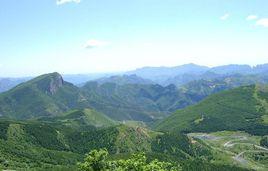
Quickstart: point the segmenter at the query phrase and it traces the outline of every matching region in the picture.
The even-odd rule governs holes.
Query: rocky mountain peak
[[[64,82],[62,76],[58,73],[52,73],[52,76],[50,80],[49,89],[49,93],[53,95],[54,94],[56,93],[59,88],[63,86]]]

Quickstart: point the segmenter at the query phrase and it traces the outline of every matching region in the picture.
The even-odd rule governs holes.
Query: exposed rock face
[[[53,95],[54,94],[56,93],[59,88],[63,86],[64,82],[62,76],[60,74],[56,73],[53,75],[53,77],[50,82],[49,89],[49,93]]]

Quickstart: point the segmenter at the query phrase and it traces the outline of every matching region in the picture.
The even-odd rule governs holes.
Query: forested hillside
[[[187,107],[187,108],[177,111],[173,114],[164,120],[159,124],[155,127],[159,130],[171,131],[200,132],[209,132],[227,130],[243,130],[253,134],[262,135],[267,135],[268,131],[267,119],[267,86],[251,85],[253,86],[248,86],[236,88],[231,90],[221,92],[214,95],[210,96],[196,105]]]
[[[17,121],[1,120],[0,123],[0,152],[1,156],[0,161],[0,168],[7,168],[11,169],[22,168],[35,169],[33,168],[52,169],[56,169],[57,168],[75,170],[77,169],[76,163],[82,160],[84,154],[95,149],[107,149],[112,158],[127,158],[131,153],[144,152],[150,160],[157,158],[160,160],[171,161],[189,160],[201,156],[208,157],[208,155],[212,155],[208,147],[198,143],[192,144],[191,143],[187,136],[180,134],[168,134],[152,131],[145,128],[122,125],[114,126],[106,128],[101,128],[89,127],[86,129],[78,129],[69,125],[61,124],[55,121],[54,123],[45,121],[41,122],[37,121]]]

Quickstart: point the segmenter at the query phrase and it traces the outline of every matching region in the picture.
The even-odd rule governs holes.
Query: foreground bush
[[[109,170],[116,171],[176,171],[181,170],[181,168],[178,164],[174,163],[165,162],[161,162],[157,160],[154,160],[150,162],[147,162],[147,159],[144,153],[134,154],[128,159],[112,160],[107,160],[107,158],[109,154],[106,149],[102,149],[98,151],[94,150],[87,154],[85,158],[83,163],[79,163],[78,165],[80,170],[83,171],[111,171]]]

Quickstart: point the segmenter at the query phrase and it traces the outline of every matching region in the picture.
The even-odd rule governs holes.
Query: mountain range
[[[173,85],[165,87],[155,84],[122,84],[124,85],[109,82],[101,84],[97,82],[89,82],[80,88],[63,80],[60,74],[56,73],[52,73],[37,77],[27,82],[20,84],[12,89],[0,95],[0,115],[6,117],[20,119],[29,119],[33,118],[58,116],[67,111],[77,109],[91,108],[103,113],[107,116],[115,120],[137,120],[149,122],[157,118],[163,118],[163,117],[179,108],[181,108],[193,103],[187,95],[183,94]]]
[[[23,168],[30,170],[77,170],[76,162],[81,162],[84,154],[92,150],[106,149],[110,153],[109,160],[117,160],[129,158],[131,154],[143,152],[149,161],[176,162],[182,170],[190,171],[197,170],[243,171],[267,169],[266,138],[268,134],[268,77],[265,65],[254,67],[231,65],[218,68],[210,68],[189,64],[181,67],[167,68],[145,68],[145,72],[149,78],[142,76],[144,68],[135,73],[127,73],[103,77],[84,82],[80,80],[78,85],[65,81],[63,76],[56,72],[42,75],[22,82],[7,91],[0,93],[0,169],[8,169],[19,170]]]
[[[112,73],[86,74],[67,74],[63,75],[64,80],[73,84],[80,87],[84,85],[87,81],[98,81],[99,83],[108,82],[115,82],[120,84],[129,83],[140,83],[144,81],[147,83],[152,83],[159,84],[163,86],[166,86],[170,84],[175,84],[176,86],[180,86],[189,82],[202,79],[208,79],[217,78],[221,76],[232,75],[236,74],[247,75],[259,75],[266,74],[268,70],[268,64],[262,64],[252,67],[248,65],[240,65],[234,64],[214,67],[210,67],[202,66],[190,63],[174,67],[145,67],[136,69],[132,71]],[[33,77],[28,77],[26,78],[0,78],[0,92],[6,91],[12,88],[18,84],[27,81]],[[138,81],[137,78],[133,78],[136,76],[142,80]],[[130,80],[132,76],[132,81]],[[127,76],[131,76],[127,78]]]
[[[264,84],[268,83],[267,74],[253,74],[245,75],[239,74],[219,75],[206,73],[198,80],[190,81],[180,86],[176,86],[172,84],[165,86],[157,84],[147,79],[144,79],[136,75],[132,75],[114,76],[87,82],[81,87],[76,86],[71,83],[64,81],[61,75],[57,73],[45,74],[18,85],[10,90],[0,94],[0,116],[19,119],[31,119],[49,116],[47,117],[59,116],[71,110],[82,110],[87,108],[95,110],[114,120],[121,121],[130,120],[150,122],[164,118],[179,109],[195,104],[210,95],[222,91],[245,85],[257,84]]]
[[[24,82],[30,79],[31,78],[0,78],[0,93],[8,90],[23,82]]]

